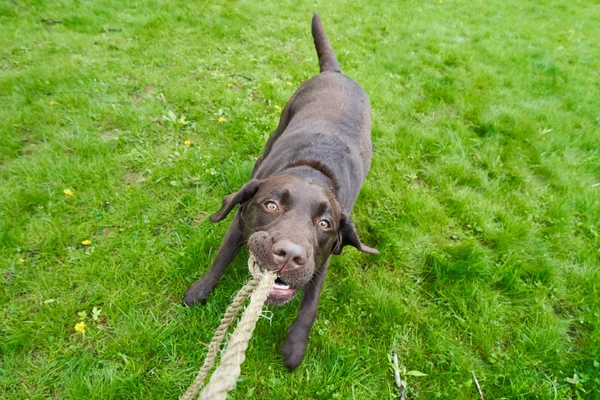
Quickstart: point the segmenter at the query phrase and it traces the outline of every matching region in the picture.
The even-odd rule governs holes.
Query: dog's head
[[[279,305],[286,303],[295,297],[298,289],[310,282],[317,269],[325,263],[330,254],[339,254],[345,245],[351,245],[364,252],[376,254],[378,251],[361,243],[352,219],[341,208],[333,193],[309,180],[291,175],[279,175],[263,180],[251,180],[238,191],[224,198],[222,208],[209,218],[214,222],[223,220],[236,204],[240,204],[240,219],[249,249],[263,268],[277,272],[278,278],[275,285],[268,298],[269,303]]]

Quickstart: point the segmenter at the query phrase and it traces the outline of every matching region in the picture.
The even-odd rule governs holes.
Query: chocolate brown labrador
[[[290,327],[282,350],[285,364],[291,371],[299,365],[305,353],[309,332],[317,314],[317,306],[331,254],[340,254],[344,246],[351,245],[364,252],[377,255],[378,251],[361,243],[350,214],[370,166],[372,154],[369,99],[359,85],[341,73],[339,65],[319,17],[315,14],[312,21],[312,32],[319,59],[321,73],[304,83],[294,94],[283,110],[278,127],[268,140],[264,152],[255,165],[251,179],[237,192],[225,197],[220,210],[210,217],[211,222],[222,221],[237,204],[239,208],[228,230],[210,269],[185,292],[184,302],[187,306],[204,302],[222,276],[227,266],[245,243],[263,268],[277,272],[278,278],[267,300],[270,304],[281,305],[293,299],[301,288],[303,294],[297,318]]]

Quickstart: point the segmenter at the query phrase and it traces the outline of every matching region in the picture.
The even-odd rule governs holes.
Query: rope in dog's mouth
[[[191,400],[201,388],[209,372],[212,368],[218,351],[231,323],[241,309],[247,298],[251,295],[250,303],[242,315],[221,357],[220,364],[213,373],[209,381],[197,398],[201,400],[225,399],[227,393],[235,387],[237,379],[241,372],[241,365],[245,360],[245,352],[265,302],[274,285],[277,276],[275,272],[262,270],[251,252],[248,261],[248,267],[254,278],[245,284],[235,297],[231,304],[227,309],[208,348],[208,352],[204,362],[192,384],[180,400]]]

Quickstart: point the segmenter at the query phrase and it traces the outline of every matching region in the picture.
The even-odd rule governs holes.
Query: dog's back
[[[305,167],[319,170],[330,178],[332,189],[343,207],[349,211],[352,207],[370,167],[371,157],[370,120],[370,106],[368,98],[360,86],[351,79],[342,74],[336,57],[318,16],[314,14],[312,24],[312,31],[319,60],[321,73],[304,83],[294,94],[284,109],[278,127],[269,140],[261,157],[257,163],[252,177],[261,179],[284,172],[288,173],[291,167]]]

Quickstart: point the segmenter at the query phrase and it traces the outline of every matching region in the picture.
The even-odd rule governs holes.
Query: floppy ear
[[[350,245],[355,247],[362,252],[373,254],[379,254],[378,250],[365,245],[359,239],[354,223],[348,214],[343,213],[340,222],[340,227],[337,240],[333,248],[332,253],[337,255],[340,254],[344,246]]]
[[[213,222],[217,222],[222,220],[226,217],[236,204],[240,204],[248,200],[254,196],[260,187],[263,182],[262,180],[252,179],[242,187],[239,191],[226,196],[223,200],[221,209],[211,216],[210,219]]]

